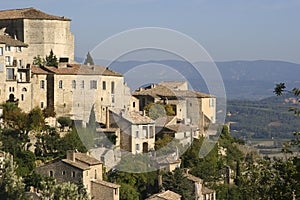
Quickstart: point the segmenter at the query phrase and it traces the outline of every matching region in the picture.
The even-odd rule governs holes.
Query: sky
[[[72,19],[71,26],[71,30],[75,36],[75,56],[80,57],[85,57],[86,53],[93,50],[98,44],[111,36],[130,29],[146,27],[161,27],[175,30],[185,34],[195,40],[204,47],[214,61],[247,60],[281,60],[300,64],[300,1],[296,0],[190,0],[76,0],[1,0],[0,10],[20,8],[34,7],[50,14],[61,16],[65,16]]]

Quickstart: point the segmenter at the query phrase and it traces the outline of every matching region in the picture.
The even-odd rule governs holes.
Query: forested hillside
[[[299,104],[297,105],[294,98],[292,96],[274,97],[267,98],[259,101],[239,100],[234,100],[228,101],[227,109],[228,115],[226,121],[231,123],[231,132],[236,136],[243,136],[255,138],[269,138],[273,137],[278,138],[289,138],[293,137],[293,133],[298,130],[300,130],[299,118],[292,113],[288,111],[290,107],[299,106]]]

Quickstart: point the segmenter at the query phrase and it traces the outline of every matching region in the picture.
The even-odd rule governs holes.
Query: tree
[[[35,65],[44,66],[46,62],[45,59],[40,57],[40,55],[36,56],[33,58],[33,63],[31,64]]]
[[[194,199],[193,188],[194,185],[190,183],[186,177],[184,176],[183,169],[176,168],[173,172],[169,172],[165,174],[163,174],[163,186],[165,189],[166,190],[170,190],[177,193],[181,195],[183,200],[187,200]]]
[[[2,179],[0,185],[0,195],[1,199],[14,200],[22,200],[24,199],[25,189],[25,185],[22,180],[23,179],[16,174],[17,165],[13,162],[13,157],[6,153],[4,163],[4,167]]]
[[[150,103],[146,105],[144,109],[146,113],[146,115],[150,117],[151,119],[155,120],[160,117],[166,116],[171,116],[175,115],[175,113],[171,105],[167,104],[163,104],[163,103],[158,102],[156,103]]]
[[[72,123],[72,120],[68,117],[59,117],[57,120],[60,125],[61,125],[61,128],[63,131],[65,127],[71,127]]]
[[[85,65],[91,64],[89,65],[94,65],[94,62],[92,56],[91,57],[90,53],[89,51],[84,62]]]
[[[56,54],[55,56],[52,49],[51,49],[50,53],[47,57],[46,55],[46,63],[44,63],[48,66],[56,66],[54,67],[58,66],[58,60],[56,56]]]

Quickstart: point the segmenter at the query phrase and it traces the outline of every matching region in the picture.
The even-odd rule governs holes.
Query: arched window
[[[24,86],[24,88],[22,88],[22,92],[27,92],[27,90]]]
[[[61,79],[59,82],[59,88],[62,89],[63,87],[63,81]]]

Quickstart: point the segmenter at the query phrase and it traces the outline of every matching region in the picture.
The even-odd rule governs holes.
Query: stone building
[[[71,62],[74,60],[74,37],[70,30],[70,24],[71,20],[65,17],[60,17],[52,15],[47,14],[41,11],[34,8],[27,8],[23,9],[4,10],[0,11],[0,29],[5,28],[5,32],[14,38],[23,42],[29,45],[28,49],[25,50],[27,55],[27,62],[32,63],[34,57],[38,55],[44,57],[49,54],[50,50],[52,49],[55,55],[59,58],[69,58]]]
[[[120,128],[120,145],[121,149],[131,152],[134,154],[139,153],[145,153],[150,150],[154,150],[155,140],[155,122],[150,118],[146,116],[140,115],[140,113],[135,111],[126,111],[122,109],[111,109],[110,114],[110,127],[115,127]]]
[[[177,120],[177,123],[190,124],[198,127],[202,134],[211,123],[215,123],[216,117],[216,98],[211,95],[192,91],[188,90],[187,82],[164,82],[157,84],[152,84],[151,86],[144,88],[140,88],[133,93],[133,97],[134,96],[139,99],[139,109],[142,111],[146,105],[150,103],[154,103],[158,102],[171,105],[175,113],[175,116]]]
[[[86,154],[72,151],[67,151],[67,159],[57,159],[35,169],[41,175],[52,177],[56,179],[58,183],[69,182],[76,184],[82,182],[92,199],[99,200],[119,200],[119,185],[109,182],[103,181],[102,172],[103,167],[101,162],[94,158]]]
[[[3,29],[0,32],[0,102],[8,101],[15,102],[19,101],[22,106],[21,100],[25,98],[28,95],[27,90],[31,89],[29,87],[30,83],[29,82],[30,70],[26,64],[25,59],[26,61],[26,55],[23,51],[29,46],[21,41],[15,39],[8,35],[3,33]]]

